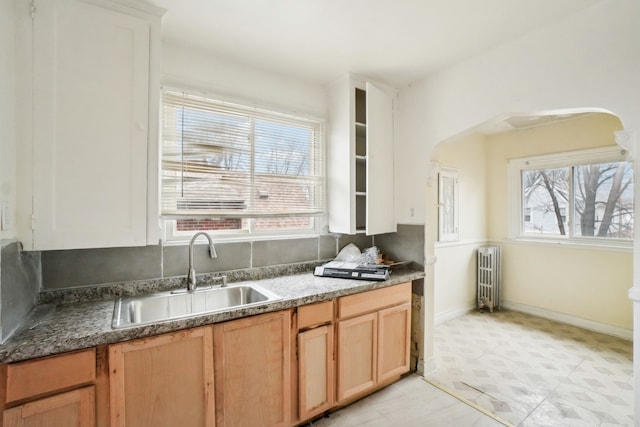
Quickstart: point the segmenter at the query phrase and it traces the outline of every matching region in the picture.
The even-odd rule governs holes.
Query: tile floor
[[[509,425],[527,427],[582,426],[633,426],[632,342],[520,313],[505,310],[492,313],[474,312],[436,326],[434,350],[438,371],[427,379],[498,417],[493,418],[458,400],[416,375],[411,375],[370,396],[314,422],[313,426],[331,427],[422,426],[452,427]]]
[[[315,427],[393,427],[397,426],[452,427],[472,426],[483,427],[500,427],[504,425],[433,386],[420,376],[413,374],[345,408],[330,414],[307,425]]]
[[[491,313],[474,312],[437,326],[434,337],[434,354],[438,371],[428,378],[514,425],[526,427],[535,426],[633,426],[633,393],[632,342],[517,312],[504,310]]]

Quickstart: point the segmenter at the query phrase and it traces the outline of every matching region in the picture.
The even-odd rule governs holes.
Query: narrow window
[[[459,239],[458,227],[459,209],[459,183],[458,172],[452,169],[443,169],[439,174],[439,241],[455,241]]]

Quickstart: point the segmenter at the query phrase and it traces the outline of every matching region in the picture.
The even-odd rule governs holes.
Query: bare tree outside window
[[[574,167],[574,177],[576,222],[574,233],[581,236],[619,238],[629,239],[633,238],[633,171],[628,162],[615,162]]]
[[[552,235],[628,239],[633,239],[633,172],[628,162],[610,162],[568,167],[528,170],[522,171],[523,229],[524,233],[536,233]],[[567,223],[572,217],[573,225]]]
[[[569,195],[569,168],[556,168],[554,169],[528,170],[523,172],[523,198],[525,208],[530,208],[530,219],[527,223],[525,231],[547,234],[553,234],[566,235],[566,214],[563,219],[562,209],[568,207]]]

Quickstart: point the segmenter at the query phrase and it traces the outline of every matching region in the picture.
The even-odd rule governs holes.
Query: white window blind
[[[319,215],[325,211],[323,144],[324,122],[317,120],[283,114],[205,98],[175,91],[164,90],[162,115],[162,193],[161,214],[165,219],[188,218],[242,218],[299,217]]]

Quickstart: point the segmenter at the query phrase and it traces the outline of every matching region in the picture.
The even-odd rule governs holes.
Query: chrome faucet
[[[193,266],[193,248],[195,240],[201,235],[205,236],[208,240],[209,244],[209,252],[210,258],[217,258],[217,255],[213,241],[211,237],[208,233],[204,232],[197,232],[192,236],[189,246],[189,268],[187,278],[187,290],[192,291],[196,289],[196,274],[195,270]]]

